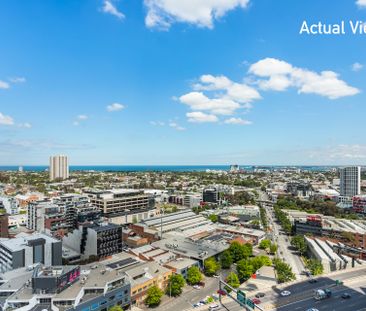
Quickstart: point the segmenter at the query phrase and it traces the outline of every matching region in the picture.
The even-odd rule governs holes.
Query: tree
[[[185,284],[185,281],[182,275],[178,274],[172,274],[169,278],[168,285],[166,291],[166,293],[170,296],[179,296],[182,292],[183,288]]]
[[[160,288],[156,286],[153,286],[149,288],[147,292],[147,296],[145,300],[145,304],[150,307],[155,307],[159,305],[162,297],[164,293],[163,292]]]
[[[214,214],[212,214],[208,217],[209,219],[210,220],[214,223],[218,222],[218,216]]]
[[[231,266],[233,262],[233,259],[229,250],[227,250],[223,252],[220,257],[221,267],[224,269],[229,269]]]
[[[250,261],[246,259],[243,259],[238,262],[237,263],[237,270],[238,276],[241,282],[245,281],[250,278],[253,273],[255,272],[254,269],[254,268]]]
[[[306,267],[310,270],[311,274],[315,276],[315,275],[319,275],[323,273],[324,269],[322,264],[321,261],[314,259],[310,259],[306,261]]]
[[[187,283],[191,285],[193,285],[197,284],[201,281],[203,277],[198,267],[197,266],[193,266],[189,268],[187,272]]]
[[[295,247],[300,253],[301,255],[305,253],[307,250],[307,244],[305,240],[304,236],[300,235],[295,235],[291,240],[291,245]]]
[[[211,257],[206,260],[205,259],[204,266],[204,271],[207,276],[213,276],[220,268],[220,264],[214,259],[216,258]]]
[[[233,261],[233,262],[237,262],[241,260],[241,259],[245,259],[251,256],[252,254],[252,245],[248,243],[243,245],[236,241],[235,241],[230,245],[229,250],[230,251]]]
[[[273,243],[270,245],[270,251],[269,249],[270,254],[275,254],[276,253],[278,248],[277,244]]]
[[[262,249],[266,249],[270,248],[271,244],[271,241],[269,239],[265,239],[261,241],[259,245],[259,248]]]
[[[270,266],[273,264],[268,256],[258,256],[251,259],[250,258],[250,262],[253,267],[253,273],[255,272],[263,266]]]
[[[240,286],[240,282],[238,276],[234,272],[230,272],[230,273],[227,278],[226,281],[227,284],[236,289],[237,288]],[[225,286],[225,290],[228,292],[232,291],[231,290],[229,287]]]
[[[108,308],[108,311],[123,311],[122,307],[117,305],[115,306],[111,306],[113,307]]]
[[[279,283],[287,282],[296,279],[294,274],[290,266],[278,258],[276,258],[275,260],[274,258],[274,263],[275,269],[277,273],[277,278]]]

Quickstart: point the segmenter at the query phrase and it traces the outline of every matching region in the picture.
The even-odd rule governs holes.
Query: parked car
[[[291,295],[291,292],[286,290],[281,292],[281,296],[284,297]]]
[[[255,305],[256,303],[256,305],[261,303],[260,299],[256,298],[253,298],[252,301]]]
[[[318,281],[315,279],[311,279],[307,282],[311,283],[315,283]]]
[[[352,296],[348,293],[343,293],[341,297],[343,299],[350,299],[351,297]]]
[[[197,290],[201,289],[202,288],[198,285],[194,285],[193,288]]]
[[[226,291],[225,291],[221,289],[222,290],[218,289],[220,290],[217,290],[217,293],[220,295],[225,296],[227,294]]]
[[[205,282],[201,282],[203,281],[200,282],[196,285],[199,285],[201,287],[205,287]]]
[[[209,306],[209,310],[217,310],[221,307],[217,304],[214,304]]]
[[[257,298],[261,298],[265,296],[265,293],[260,292],[256,294],[255,297]]]

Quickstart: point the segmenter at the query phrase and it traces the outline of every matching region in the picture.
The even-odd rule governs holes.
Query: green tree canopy
[[[246,259],[243,259],[238,262],[237,263],[237,271],[239,279],[243,282],[250,278],[255,271],[254,272],[254,268],[250,261]]]
[[[220,268],[220,264],[214,259],[216,258],[211,257],[206,260],[205,259],[204,266],[204,271],[207,276],[213,276]]]
[[[269,239],[265,239],[261,241],[259,245],[259,248],[262,249],[266,249],[270,248],[271,242]]]
[[[319,275],[323,274],[324,269],[322,264],[321,261],[314,259],[310,259],[306,261],[306,266],[310,271],[312,275]]]
[[[203,277],[202,274],[197,266],[193,266],[189,268],[187,272],[187,283],[191,285],[193,285],[197,284],[201,281]]]
[[[276,253],[278,248],[277,244],[273,243],[270,245],[270,251],[269,249],[270,253],[271,254],[275,254]]]
[[[307,250],[307,244],[305,240],[304,236],[300,235],[295,235],[291,240],[291,245],[297,249],[300,253],[300,254],[304,254]]]
[[[233,261],[233,262],[237,262],[243,259],[245,259],[251,256],[252,256],[252,245],[248,243],[243,245],[236,241],[235,241],[230,245],[229,250],[230,251]]]
[[[108,307],[108,311],[123,311],[123,308],[121,306],[115,305],[117,306],[113,306],[109,308]]]
[[[228,284],[232,287],[236,289],[237,288],[240,286],[240,282],[238,276],[234,272],[230,272],[226,280],[227,284]],[[226,291],[230,292],[231,290],[230,288],[226,286],[225,289]]]
[[[221,267],[224,269],[229,269],[233,263],[233,259],[231,254],[229,250],[226,250],[221,254],[220,259]]]
[[[179,296],[182,292],[183,288],[185,284],[185,281],[182,275],[178,274],[174,274],[169,277],[168,285],[166,291],[166,293],[170,296]]]
[[[218,215],[212,214],[208,217],[209,219],[210,220],[214,223],[218,222]]]
[[[290,266],[278,258],[277,257],[274,261],[275,269],[277,274],[277,278],[280,284],[281,283],[291,281],[296,279],[294,274]]]
[[[149,288],[147,292],[147,296],[145,300],[145,304],[150,307],[155,307],[159,305],[161,301],[161,299],[164,293],[163,292],[160,288],[156,286],[153,286]]]

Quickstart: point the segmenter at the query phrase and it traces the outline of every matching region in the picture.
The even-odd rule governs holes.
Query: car
[[[217,294],[224,296],[227,294],[226,291],[225,291],[221,289],[222,290],[218,289],[220,290],[217,290]]]
[[[198,285],[194,285],[193,288],[197,290],[200,290],[202,288]]]
[[[307,282],[312,283],[317,283],[317,280],[315,279],[311,279]]]
[[[307,311],[320,311],[318,309],[314,308],[310,308],[310,309],[305,310]]]
[[[209,310],[217,310],[221,307],[217,304],[213,304],[209,306]]]
[[[284,297],[291,295],[291,292],[286,290],[281,292],[281,296]]]
[[[251,299],[253,303],[257,305],[261,303],[260,299],[256,298],[252,298],[254,299]]]
[[[256,294],[255,297],[257,298],[261,298],[265,296],[265,293],[260,292]]]
[[[308,277],[312,276],[310,275],[312,274],[308,271],[305,271],[305,275]]]
[[[351,297],[352,296],[348,293],[343,293],[341,296],[342,299],[350,299]]]
[[[215,274],[212,276],[215,278],[220,278],[220,276]]]

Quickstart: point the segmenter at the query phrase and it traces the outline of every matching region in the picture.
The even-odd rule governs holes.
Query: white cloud
[[[298,93],[316,94],[327,97],[330,99],[336,99],[341,97],[357,95],[360,92],[357,88],[349,86],[345,81],[339,79],[338,74],[332,71],[323,71],[319,73],[305,69],[295,67],[284,61],[272,58],[266,58],[250,66],[249,71],[248,72],[261,78],[268,78],[267,80],[259,79],[257,83],[261,89],[266,90],[284,91],[290,87],[294,87],[298,89]]]
[[[22,83],[26,82],[26,78],[22,77],[12,77],[14,78],[9,78],[9,81],[13,83]]]
[[[357,0],[356,4],[361,8],[366,8],[366,0]]]
[[[174,122],[170,122],[169,125],[171,127],[179,131],[182,131],[187,130],[185,128],[181,126]]]
[[[222,17],[228,12],[238,7],[245,8],[249,5],[249,0],[144,0],[144,3],[147,9],[147,14],[145,20],[146,26],[150,28],[169,29],[172,23],[177,22],[183,22],[198,26],[199,27],[213,28],[214,24],[214,21]]]
[[[9,83],[8,83],[4,81],[0,80],[0,89],[9,89],[10,87]]]
[[[0,112],[0,125],[14,125],[14,119],[12,117],[5,115]]]
[[[226,124],[245,125],[250,125],[253,123],[250,121],[239,118],[232,117],[232,118],[227,119],[223,122]]]
[[[363,65],[360,63],[357,62],[353,64],[352,65],[351,67],[352,71],[357,72],[363,69]]]
[[[105,0],[103,3],[102,11],[105,13],[110,14],[116,17],[121,20],[124,19],[125,15],[120,11],[117,8],[112,2],[113,1]]]
[[[86,115],[81,115],[77,116],[77,119],[80,120],[87,120],[88,118],[88,116]]]
[[[107,106],[107,111],[110,112],[120,111],[124,109],[126,107],[123,105],[118,103],[114,103],[112,104]]]
[[[24,128],[29,128],[27,129],[32,128],[32,125],[30,123],[26,122],[24,123],[17,124],[19,125],[17,126]]]
[[[210,114],[206,114],[202,112],[198,111],[194,112],[185,113],[188,119],[189,122],[196,123],[215,122],[219,121],[218,120],[217,116]]]
[[[191,109],[196,111],[199,110],[208,111],[213,114],[224,115],[229,115],[233,114],[236,110],[240,108],[240,104],[230,99],[222,98],[215,98],[211,99],[207,97],[207,96],[200,92],[191,92],[184,95],[179,98],[182,103],[188,105]]]
[[[149,123],[154,126],[164,126],[165,124],[165,122],[159,121],[150,121]]]

